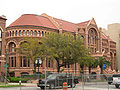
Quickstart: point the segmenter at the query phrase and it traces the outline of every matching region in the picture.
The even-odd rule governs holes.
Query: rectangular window
[[[50,60],[48,60],[48,67],[52,66],[50,64]]]
[[[30,59],[28,59],[28,67],[30,67]]]
[[[70,68],[70,64],[68,62],[68,68]]]
[[[9,68],[11,66],[10,57],[9,58]]]
[[[16,56],[15,58],[15,68],[16,66]]]
[[[12,56],[11,59],[11,67],[14,67],[14,61]]]
[[[20,67],[22,67],[22,56],[20,56]]]
[[[23,67],[26,67],[27,66],[26,57],[24,55],[23,60]]]

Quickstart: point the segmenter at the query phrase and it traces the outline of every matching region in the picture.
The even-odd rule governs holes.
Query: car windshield
[[[52,74],[48,76],[47,79],[55,79],[57,75],[53,74]]]

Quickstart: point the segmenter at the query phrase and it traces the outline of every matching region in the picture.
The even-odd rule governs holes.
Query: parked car
[[[67,85],[74,88],[78,82],[78,78],[77,77],[73,77],[65,74],[52,74],[48,76],[47,79],[48,80],[42,79],[40,79],[37,84],[37,86],[41,88],[42,89],[46,88],[45,87],[45,81],[46,83],[46,87],[50,87],[48,88],[52,89],[58,86],[63,86],[63,83],[66,82],[67,82]]]
[[[112,84],[113,82],[113,77],[107,77],[108,84]]]
[[[114,74],[113,77],[113,84],[115,84],[115,87],[118,88],[119,88],[120,82],[120,74]]]

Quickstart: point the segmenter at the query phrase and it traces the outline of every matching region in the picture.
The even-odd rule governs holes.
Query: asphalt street
[[[116,86],[112,85],[108,85],[110,86],[106,85],[101,85],[103,86],[99,85],[96,85],[98,86],[94,85],[83,86],[81,85],[77,85],[76,87],[72,89],[73,88],[69,88],[66,90],[120,90],[120,88],[118,89],[114,87]],[[42,90],[38,87],[34,86],[35,87],[19,87],[5,88],[0,88],[0,90]],[[63,90],[61,89],[53,89],[56,90]],[[49,90],[51,89],[47,89],[45,90]]]

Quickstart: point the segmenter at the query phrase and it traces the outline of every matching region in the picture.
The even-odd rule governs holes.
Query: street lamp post
[[[39,68],[42,63],[42,60],[39,58],[38,57],[35,61],[36,66],[37,64],[38,70],[38,81],[39,79]]]

